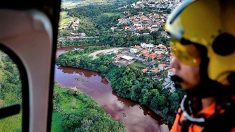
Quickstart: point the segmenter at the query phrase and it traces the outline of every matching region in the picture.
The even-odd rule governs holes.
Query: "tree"
[[[154,31],[150,33],[150,34],[154,40],[155,44],[157,44],[157,40],[160,36],[161,34],[162,33],[158,31]]]

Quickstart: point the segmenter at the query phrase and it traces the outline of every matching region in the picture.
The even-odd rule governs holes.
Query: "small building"
[[[136,23],[135,22],[134,27],[142,27],[142,25],[138,23]]]
[[[141,71],[145,73],[149,70],[147,68],[146,68]]]
[[[141,21],[149,21],[149,18],[143,15],[142,17],[141,15]]]
[[[144,15],[144,12],[139,12],[139,15]]]
[[[133,53],[138,53],[140,51],[138,49],[134,48],[130,48],[130,52]]]
[[[149,51],[145,49],[146,50],[142,50],[142,53],[145,54],[149,54]]]
[[[129,61],[133,60],[134,58],[130,56],[124,55],[122,56],[121,57],[121,58]]]
[[[78,51],[82,49],[78,48],[73,48],[72,52],[73,51]]]
[[[134,3],[130,5],[132,6],[130,7],[135,7],[137,5]]]
[[[124,28],[125,30],[129,30],[130,32],[131,28],[130,26],[125,26]]]
[[[144,48],[153,48],[155,46],[152,44],[141,43],[141,47]]]
[[[156,31],[157,29],[158,31],[159,26],[157,25],[153,25],[152,24],[151,29]]]
[[[135,3],[138,5],[144,3],[140,1],[139,1]]]
[[[158,54],[157,57],[157,59],[162,59],[164,56],[162,54]]]
[[[160,44],[155,47],[157,48],[163,49],[167,50],[167,47],[165,45],[161,44]]]
[[[142,49],[141,46],[137,45],[135,45],[134,48],[141,50]]]
[[[159,70],[163,70],[168,66],[165,64],[159,64],[158,67]]]
[[[110,28],[113,33],[115,29],[116,29],[118,28],[113,26]]]
[[[136,27],[136,30],[141,31],[145,29],[144,27]]]
[[[150,70],[152,71],[150,72],[158,73],[159,71],[159,69],[158,68],[154,68]]]
[[[79,36],[79,33],[75,33],[71,32],[70,34],[73,36]]]
[[[134,33],[136,36],[140,36],[140,33]]]
[[[79,36],[84,37],[87,35],[84,33],[79,33]]]
[[[151,33],[143,33],[143,35],[149,35]]]
[[[148,4],[150,5],[148,6],[153,8],[157,6],[154,4]]]
[[[117,54],[116,57],[118,59],[119,59],[124,55],[122,54]]]
[[[129,20],[124,18],[120,18],[119,20],[118,18],[118,23],[121,24],[128,24],[129,22]]]
[[[175,70],[176,69],[172,68],[170,69],[169,69],[167,74],[169,77],[175,74]]]
[[[155,51],[156,54],[160,55],[164,53],[163,51]]]
[[[157,59],[157,54],[153,53],[151,53],[150,55],[149,53],[149,58],[155,59],[156,57]]]
[[[160,15],[155,13],[153,14],[155,15],[153,15],[155,19],[159,19],[160,17]]]

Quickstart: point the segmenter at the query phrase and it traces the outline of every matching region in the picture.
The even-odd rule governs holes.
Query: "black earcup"
[[[224,56],[232,54],[235,50],[235,37],[232,35],[227,33],[223,33],[221,34],[218,36],[217,36],[212,45],[212,47],[215,53],[217,53],[219,55]]]
[[[227,79],[232,86],[235,86],[235,72],[234,72],[230,73],[230,74],[227,78]]]

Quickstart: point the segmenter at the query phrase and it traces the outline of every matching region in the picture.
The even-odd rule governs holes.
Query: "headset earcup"
[[[223,33],[221,34],[218,36],[217,36],[212,45],[212,48],[216,54],[223,56],[225,56],[229,55],[235,51],[235,37],[232,35],[227,33]]]
[[[232,86],[235,86],[235,72],[231,72],[233,73],[230,73],[228,77],[227,78],[227,79]]]

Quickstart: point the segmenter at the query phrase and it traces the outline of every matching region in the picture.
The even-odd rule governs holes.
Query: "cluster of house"
[[[172,92],[174,91],[174,87],[173,83],[170,79],[170,76],[174,74],[174,69],[169,68],[170,61],[173,57],[171,53],[169,53],[169,48],[162,44],[157,45],[142,43],[140,45],[136,45],[129,48],[115,48],[99,52],[99,54],[115,54],[114,60],[113,63],[114,64],[118,66],[126,66],[136,62],[142,63],[145,68],[141,69],[143,73],[158,73],[162,71],[166,72],[167,76],[165,77],[161,75],[163,74],[152,74],[152,79],[163,80],[164,80],[163,86],[166,88],[171,88]]]
[[[170,59],[172,58],[172,54],[169,54],[169,50],[166,46],[162,44],[157,45],[142,43],[140,45],[136,45],[129,48],[118,48],[111,50],[108,51],[110,52],[104,52],[100,54],[115,54],[115,57],[113,63],[114,64],[118,66],[126,66],[131,64],[135,62],[139,62],[143,64],[146,67],[142,69],[143,74],[144,73],[158,73],[162,71],[165,71],[167,75],[166,77],[162,76],[162,74],[153,74],[152,79],[163,80],[165,80],[163,84],[164,88],[171,88],[172,92],[174,91],[174,87],[173,83],[170,79],[170,76],[174,74],[174,69],[169,68]]]
[[[153,10],[157,10],[158,13],[154,13],[144,14],[143,12],[139,12],[139,14],[137,15],[131,16],[130,12],[123,12],[127,15],[125,17],[118,19],[118,23],[117,26],[120,25],[126,25],[122,28],[125,30],[131,31],[136,33],[136,35],[140,35],[139,33],[144,30],[149,30],[149,32],[157,31],[159,28],[164,26],[165,22],[169,12],[166,12],[166,10],[171,10],[175,8],[181,1],[182,0],[157,0],[159,1],[153,0],[142,0],[140,1],[139,1],[130,5],[132,9],[133,8],[140,8],[151,7],[155,9]],[[118,27],[113,26],[112,28],[111,26],[111,30],[113,31]],[[126,8],[128,8],[128,6],[123,7]]]
[[[156,0],[158,1],[154,0],[141,0],[137,2],[132,4],[131,6],[134,8],[139,9],[137,8],[141,8],[148,7],[157,8],[159,11],[160,12],[166,9],[173,9],[183,0]]]
[[[115,52],[116,56],[113,63],[116,65],[120,66],[123,65],[127,65],[131,64],[135,62],[140,62],[142,63],[147,67],[142,70],[142,71],[146,73],[147,72],[151,72],[158,73],[159,71],[167,69],[169,64],[169,60],[163,59],[170,54],[167,47],[162,44],[157,45],[142,43],[140,45],[136,45],[129,48],[123,49],[116,51]],[[157,65],[156,67],[156,63],[160,63]]]
[[[122,28],[125,30],[131,31],[136,33],[138,36],[140,32],[144,30],[149,30],[149,32],[157,31],[160,27],[163,27],[167,16],[167,14],[150,13],[145,15],[143,12],[139,12],[139,14],[137,15],[127,17],[118,19],[118,24],[116,25],[126,25]],[[112,31],[116,29],[115,28],[114,26],[110,28]]]
[[[183,0],[140,0],[136,2],[131,4],[132,5],[126,5],[122,7],[119,7],[119,9],[127,8],[132,7],[136,9],[148,7],[156,8],[159,9],[160,12],[165,9],[173,9]]]

